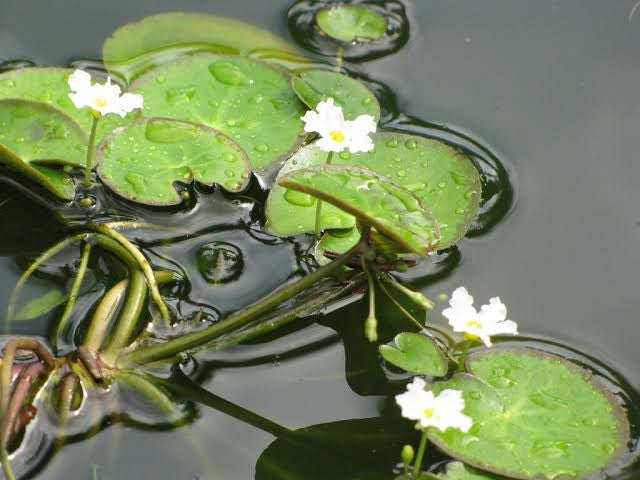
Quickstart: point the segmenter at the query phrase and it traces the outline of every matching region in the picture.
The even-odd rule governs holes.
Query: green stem
[[[266,334],[282,327],[297,319],[302,317],[312,312],[318,311],[330,304],[352,293],[363,285],[363,278],[358,278],[352,280],[348,285],[324,295],[312,298],[312,299],[284,312],[265,320],[259,324],[241,331],[236,334],[230,335],[212,343],[207,346],[207,350],[215,350],[245,342]]]
[[[95,143],[96,137],[97,127],[100,117],[99,115],[94,115],[89,139],[89,143],[87,151],[86,162],[85,178],[83,184],[85,188],[89,188],[91,185],[91,178],[94,160],[95,152]]]
[[[137,247],[130,242],[125,236],[109,228],[103,224],[90,224],[86,227],[95,232],[102,234],[118,242],[135,260],[144,274],[146,279],[153,299],[161,313],[162,317],[166,322],[170,322],[170,315],[169,310],[161,295],[151,266],[147,260]]]
[[[323,203],[321,199],[317,199],[316,211],[315,218],[315,236],[318,241],[321,237],[321,212]],[[330,166],[332,159],[334,152],[329,152],[325,164]]]
[[[422,465],[424,455],[427,443],[427,435],[426,431],[423,431],[419,447],[417,454],[416,459],[413,470],[412,475],[413,478],[417,478],[420,473]]]
[[[225,319],[205,329],[150,346],[142,346],[131,352],[123,354],[119,359],[118,364],[124,366],[149,363],[172,357],[177,354],[198,348],[225,334],[249,323],[259,316],[269,311],[308,288],[322,279],[332,274],[340,269],[360,252],[362,241],[349,251],[328,264],[311,273],[294,283],[278,289],[251,305],[230,315]]]
[[[111,324],[114,316],[125,294],[129,282],[126,279],[119,282],[106,293],[95,311],[83,343],[84,347],[91,352],[97,352],[101,347]]]
[[[456,372],[463,372],[465,369],[465,365],[466,359],[468,355],[470,347],[471,347],[472,343],[472,342],[468,340],[464,342],[463,341],[463,345],[462,349],[461,354],[458,360],[458,364],[456,370]]]
[[[116,379],[126,384],[131,388],[137,391],[146,397],[160,410],[164,413],[173,413],[175,410],[175,405],[162,389],[159,388],[154,382],[150,380],[143,374],[135,373],[131,371],[119,371],[115,376]]]
[[[12,467],[10,458],[6,449],[4,446],[0,445],[0,459],[4,473],[8,480],[16,480],[16,477]]]
[[[64,239],[48,249],[39,256],[22,275],[18,281],[10,298],[7,313],[7,323],[13,319],[16,305],[23,288],[29,278],[41,264],[61,251],[73,242],[81,240],[87,237],[88,233],[83,233]]]
[[[378,340],[377,329],[377,322],[375,300],[375,283],[373,275],[367,265],[366,261],[363,256],[362,263],[362,268],[367,278],[369,294],[369,313],[364,325],[365,335],[370,342],[374,342]]]
[[[138,268],[130,272],[129,285],[126,302],[119,317],[114,334],[107,345],[103,355],[104,359],[113,358],[119,353],[119,351],[129,345],[135,332],[147,295],[147,285],[144,276]]]
[[[393,276],[389,275],[381,275],[380,277],[382,281],[386,283],[402,293],[406,296],[412,301],[426,310],[432,310],[434,306],[433,302],[425,296],[419,292],[414,291],[408,288],[397,281]]]
[[[75,279],[71,289],[70,295],[61,318],[60,318],[52,339],[53,347],[57,348],[60,343],[62,335],[65,329],[74,307],[86,272],[92,246],[89,242],[84,245],[79,268]]]

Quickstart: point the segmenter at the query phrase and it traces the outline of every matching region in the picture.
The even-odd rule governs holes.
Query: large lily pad
[[[395,346],[389,345],[381,345],[379,349],[381,355],[388,362],[406,371],[424,375],[435,376],[443,376],[447,374],[448,368],[448,362],[444,354],[434,341],[428,337],[422,334],[410,332],[403,332],[395,337]]]
[[[232,57],[208,55],[201,55],[161,67],[141,77],[131,85],[131,90],[144,95],[145,101],[144,112],[146,116],[168,117],[205,124],[226,134],[243,147],[255,168],[262,168],[288,155],[301,142],[302,124],[300,118],[306,111],[290,87],[288,75],[282,70],[262,62],[242,57]]]
[[[383,15],[364,6],[340,4],[329,8],[321,9],[316,15],[316,22],[321,31],[333,38],[344,42],[365,41],[371,41],[379,39],[385,34],[387,27],[387,21]]]
[[[429,431],[429,438],[448,454],[475,467],[501,475],[519,479],[569,477],[585,477],[596,473],[613,464],[625,450],[629,435],[629,427],[623,411],[618,401],[592,378],[591,373],[557,356],[530,349],[492,349],[469,355],[466,365],[469,374],[456,375],[451,380],[435,384],[434,391],[450,388],[463,390],[466,412],[475,422],[468,434],[456,429],[447,429],[444,433],[433,429]]]
[[[61,110],[75,121],[88,135],[91,131],[93,116],[88,108],[80,109],[76,108],[69,98],[70,89],[68,83],[68,77],[75,70],[64,68],[24,68],[0,74],[0,98],[16,98],[41,102]],[[124,119],[117,115],[108,115],[102,118],[98,125],[97,138],[100,139],[117,127],[125,125],[137,116],[134,112]],[[102,80],[94,79],[93,82]]]
[[[70,177],[62,171],[44,165],[67,165],[84,166],[86,159],[87,137],[80,127],[69,117],[62,112],[45,104],[24,100],[0,99],[0,164],[35,182],[62,200],[70,200],[74,193],[74,186]]]
[[[105,42],[103,48],[103,60],[109,71],[116,73],[128,81],[156,66],[176,59],[178,54],[205,52],[228,54],[248,54],[268,50],[276,50],[297,56],[298,52],[291,44],[267,31],[234,19],[210,15],[175,12],[169,12],[151,16],[119,28]]]
[[[335,155],[331,163],[363,167],[393,179],[393,181],[411,191],[428,205],[439,224],[441,237],[438,250],[453,245],[464,236],[478,210],[481,190],[481,183],[478,171],[469,159],[450,146],[437,140],[393,132],[380,132],[373,135],[375,150],[364,153]],[[267,220],[266,229],[272,233],[281,236],[290,236],[313,231],[315,223],[315,206],[312,198],[292,193],[281,187],[275,186],[270,193],[266,209]],[[286,162],[279,175],[283,176],[295,169],[325,164],[327,154],[312,144],[301,149]],[[322,209],[321,225],[323,229],[349,228],[355,224],[354,218],[339,209],[326,205]]]
[[[118,130],[101,145],[98,154],[98,173],[103,182],[120,195],[130,200],[151,205],[178,205],[183,199],[173,186],[174,182],[190,183],[194,180],[209,185],[217,183],[230,192],[239,192],[247,186],[251,172],[249,161],[244,152],[237,144],[223,134],[203,125],[161,118],[140,119],[128,127]]]
[[[300,99],[311,109],[315,109],[319,102],[333,97],[336,105],[342,107],[344,115],[347,120],[352,120],[361,115],[371,115],[377,122],[380,117],[380,105],[374,94],[362,83],[348,76],[325,70],[308,70],[300,72],[297,76],[293,76],[291,80],[292,87]]]
[[[373,226],[378,232],[392,239],[408,251],[421,255],[427,255],[439,241],[439,232],[437,223],[426,205],[413,193],[394,183],[389,179],[367,169],[342,165],[326,165],[322,166],[291,171],[277,181],[281,186],[316,197],[354,215],[365,224]]]

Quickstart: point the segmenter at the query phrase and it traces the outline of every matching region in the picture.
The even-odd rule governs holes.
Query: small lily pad
[[[428,205],[439,224],[441,237],[438,249],[443,249],[454,244],[465,235],[478,210],[481,190],[480,175],[470,159],[443,142],[423,137],[392,132],[378,132],[372,136],[375,146],[374,151],[354,154],[344,153],[333,156],[332,164],[352,165],[369,169],[392,179],[396,183],[411,191]],[[313,231],[315,223],[315,205],[312,197],[290,192],[280,186],[274,186],[269,195],[266,208],[267,223],[265,228],[271,233],[280,236],[291,236]],[[296,169],[324,165],[328,155],[312,143],[302,148],[287,161],[280,172],[279,178]],[[322,210],[321,225],[323,229],[344,229],[355,225],[354,217],[327,204]]]
[[[139,119],[128,127],[117,130],[100,147],[98,155],[98,174],[105,184],[116,193],[130,200],[150,205],[176,205],[183,200],[172,184],[177,181],[189,184],[194,180],[207,185],[218,183],[228,191],[237,192],[243,190],[249,182],[251,171],[249,162],[243,150],[228,137],[206,126],[192,123],[161,118]]]
[[[141,77],[131,85],[131,91],[143,94],[145,101],[144,114],[149,117],[167,117],[204,124],[223,132],[243,147],[256,169],[267,166],[286,156],[298,146],[302,139],[302,123],[300,119],[305,110],[289,85],[289,78],[283,70],[261,62],[242,57],[231,57],[207,55],[200,55],[161,67]]]
[[[377,122],[380,117],[380,106],[376,97],[365,85],[358,81],[345,75],[325,70],[306,70],[291,78],[291,82],[293,89],[300,99],[304,103],[311,109],[315,109],[319,102],[333,97],[337,106],[342,107],[344,115],[347,120],[352,120],[361,115],[371,115]]]
[[[92,129],[93,117],[89,108],[78,109],[69,98],[70,89],[68,83],[68,78],[74,70],[63,68],[34,68],[15,69],[0,75],[0,99],[9,98],[30,100],[47,104],[62,111],[74,120],[88,135]],[[118,115],[108,115],[103,117],[98,124],[97,138],[101,139],[116,128],[129,123],[138,116],[134,113],[123,119]],[[94,82],[103,80],[93,78]]]
[[[267,31],[234,19],[197,13],[168,12],[147,17],[119,28],[105,41],[103,48],[103,59],[108,70],[119,75],[129,82],[136,77],[158,65],[176,60],[181,55],[202,52],[225,54],[249,54],[267,50],[275,50],[294,55],[299,55],[298,50],[291,44]]]
[[[391,238],[408,251],[424,256],[430,252],[439,240],[439,231],[437,223],[426,205],[413,193],[394,183],[389,179],[367,169],[342,165],[325,165],[318,167],[295,170],[288,173],[277,181],[281,186],[319,198],[355,216],[365,224],[372,226],[380,233]]]
[[[441,350],[432,339],[422,334],[409,332],[404,332],[394,337],[395,346],[387,345],[380,345],[379,350],[381,355],[388,362],[408,372],[431,376],[445,376],[448,370],[448,362]]]
[[[469,374],[460,374],[445,382],[436,383],[433,389],[437,392],[447,388],[462,389],[465,401],[465,412],[475,422],[468,433],[448,428],[445,432],[429,429],[429,438],[446,453],[474,467],[511,478],[528,479],[532,478],[551,479],[558,477],[579,477],[593,475],[615,463],[625,451],[629,436],[629,427],[623,409],[617,400],[592,378],[591,373],[560,357],[532,349],[504,349],[494,348],[469,355],[466,365]]]
[[[62,200],[70,200],[75,192],[73,182],[67,174],[54,168],[50,168],[49,165],[67,165],[84,166],[86,159],[87,137],[80,127],[69,117],[59,110],[45,104],[24,100],[5,99],[0,101],[0,164],[35,182]]]
[[[387,22],[384,16],[364,6],[340,4],[329,8],[321,9],[316,15],[316,22],[321,31],[332,38],[345,42],[364,42],[377,40],[385,35],[387,27]]]

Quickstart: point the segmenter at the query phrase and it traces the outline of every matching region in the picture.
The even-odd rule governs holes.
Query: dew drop
[[[389,148],[397,148],[398,144],[398,141],[394,139],[393,139],[386,142],[386,146]]]
[[[412,139],[405,141],[405,147],[410,150],[415,150],[417,147],[417,141],[413,139]]]
[[[315,203],[316,199],[310,195],[300,192],[293,190],[288,189],[284,195],[285,200],[291,204],[297,206],[307,207],[311,206]]]
[[[465,213],[465,209],[463,208],[457,208],[455,211],[456,214],[461,215]]]
[[[166,81],[166,76],[162,75],[158,75],[155,79],[155,81],[159,84],[164,84]]]
[[[193,99],[196,94],[196,87],[192,86],[187,86],[187,87],[167,89],[166,94],[166,99],[169,104],[173,105],[177,105],[181,104],[188,103]]]
[[[4,87],[8,88],[12,88],[16,86],[15,80],[7,79],[3,81],[2,81],[1,85]]]
[[[362,105],[367,106],[371,104],[372,103],[372,99],[369,97],[367,97],[362,100]]]
[[[445,189],[447,185],[447,183],[445,182],[441,182],[437,184],[440,189]]]
[[[236,176],[234,171],[229,169],[225,169],[227,170],[224,170],[224,173],[227,177],[232,178]]]
[[[209,65],[209,71],[214,78],[221,83],[231,86],[245,86],[252,83],[248,77],[242,72],[238,66],[231,62],[219,61],[220,62],[215,62]]]
[[[340,158],[347,160],[351,158],[351,154],[347,151],[344,151],[340,153]]]
[[[228,163],[234,163],[238,160],[237,159],[236,155],[230,152],[228,152],[223,155],[223,160]]]
[[[254,146],[254,150],[257,152],[261,153],[265,153],[269,150],[269,146],[265,144],[258,144]]]

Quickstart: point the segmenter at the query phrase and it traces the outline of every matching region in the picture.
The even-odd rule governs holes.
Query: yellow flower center
[[[343,131],[339,130],[335,130],[331,132],[330,131],[329,135],[335,142],[339,143],[343,143],[346,139],[346,137]]]
[[[424,411],[425,416],[428,418],[432,418],[435,413],[435,408],[429,408]]]
[[[483,326],[476,320],[472,320],[468,322],[467,322],[466,326],[469,327],[475,327],[481,330],[482,330]]]
[[[97,98],[94,103],[97,107],[101,107],[102,108],[106,107],[108,103],[105,99],[101,98]]]

